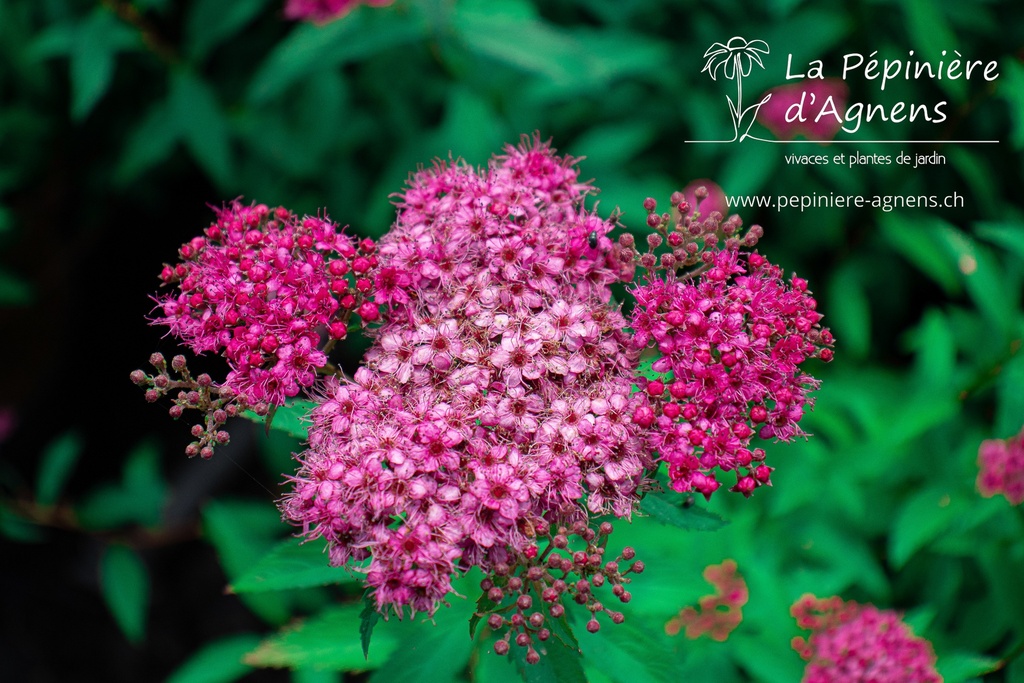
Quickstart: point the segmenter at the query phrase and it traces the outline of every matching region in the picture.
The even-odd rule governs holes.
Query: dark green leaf
[[[141,560],[133,550],[123,546],[110,546],[102,558],[100,570],[101,587],[104,598],[118,625],[131,643],[139,643],[144,638],[145,620],[149,597],[149,579],[147,571]]]
[[[995,670],[998,663],[997,659],[974,653],[955,652],[938,657],[937,668],[945,683],[962,683],[991,672]]]
[[[990,242],[1015,255],[1019,260],[1024,261],[1024,224],[1009,222],[1001,223],[987,222],[974,225],[979,237]]]
[[[683,496],[666,493],[650,492],[642,499],[640,505],[640,510],[663,524],[686,530],[699,531],[714,531],[724,526],[728,523],[718,515],[696,505],[686,508],[682,506],[684,500]]]
[[[924,0],[909,0],[901,4],[907,19],[906,27],[913,45],[921,55],[938,56],[958,42],[956,37],[942,13],[942,4]],[[962,79],[951,79],[945,78],[938,81],[937,85],[960,100],[964,98],[966,91],[966,81]]]
[[[619,625],[604,623],[598,633],[585,635],[583,645],[585,659],[597,665],[600,671],[613,680],[631,681],[631,683],[673,681],[674,663],[664,654],[669,648],[663,633],[654,634],[639,626],[627,622]],[[660,656],[652,656],[652,651],[658,651]]]
[[[241,678],[251,671],[251,667],[242,662],[242,658],[259,645],[260,637],[255,634],[240,634],[208,643],[193,655],[168,678],[166,683],[229,683]]]
[[[950,257],[948,250],[943,244],[939,234],[946,226],[944,222],[933,217],[914,218],[895,212],[890,212],[879,215],[879,224],[884,238],[891,246],[920,270],[934,280],[949,294],[958,293],[961,288],[961,274],[954,259]]]
[[[917,494],[904,505],[896,519],[889,540],[889,560],[894,567],[900,568],[909,560],[912,555],[940,535],[963,511],[963,501],[950,496],[946,488],[931,488]]]
[[[492,611],[498,604],[488,599],[486,591],[482,591],[477,601],[475,610],[469,621],[469,630],[470,638],[475,638],[476,634],[476,628],[483,617],[480,615],[486,615]]]
[[[187,69],[179,69],[173,75],[169,102],[174,115],[181,127],[186,145],[194,158],[216,183],[223,186],[229,185],[233,165],[230,144],[228,123],[215,93],[207,83]]]
[[[357,580],[345,568],[329,566],[323,542],[319,540],[301,544],[297,539],[289,539],[282,542],[260,560],[250,569],[232,583],[231,590],[236,593],[282,590],[341,583],[353,582]]]
[[[43,453],[41,462],[36,496],[37,502],[41,505],[48,506],[56,503],[70,474],[82,451],[82,441],[80,435],[75,432],[68,432],[52,442]]]
[[[457,623],[450,612],[453,608],[443,608],[435,616],[436,624],[424,623],[400,641],[391,657],[371,676],[370,683],[417,683],[421,681],[454,681],[459,679],[469,660],[474,646],[473,641]]]
[[[321,670],[314,668],[304,668],[291,671],[291,677],[292,683],[336,683],[340,680],[338,672]]]
[[[373,595],[368,591],[363,598],[363,607],[360,613],[360,620],[359,629],[361,646],[364,658],[368,660],[370,643],[373,631],[380,618]]]
[[[1024,424],[1024,366],[1024,350],[1019,350],[1012,358],[1001,367],[998,377],[996,390],[998,398],[993,435],[999,438],[1006,438],[1019,432]]]
[[[152,527],[160,523],[164,504],[167,496],[167,487],[159,468],[159,450],[153,442],[143,441],[128,457],[120,485],[106,485],[89,495],[77,510],[78,518],[87,529],[108,529],[131,523]]]
[[[869,302],[864,290],[864,277],[870,277],[868,271],[848,262],[833,273],[829,288],[831,295],[828,302],[829,325],[834,329],[836,338],[842,340],[842,348],[857,358],[865,358],[869,352],[871,340],[871,322]]]
[[[307,414],[318,404],[308,400],[295,400],[277,408],[270,422],[270,429],[282,431],[302,441],[306,441],[308,426]],[[240,415],[254,422],[265,424],[266,420],[251,411],[245,411]]]
[[[128,135],[115,174],[116,181],[121,184],[130,184],[138,181],[138,176],[147,169],[169,156],[182,133],[180,124],[171,104],[165,101],[157,101],[152,104],[142,119]]]
[[[365,671],[380,667],[396,649],[398,642],[397,634],[390,628],[377,628],[373,651],[366,657],[356,634],[361,620],[361,608],[359,604],[351,603],[326,609],[317,616],[284,629],[277,634],[263,641],[258,648],[245,658],[246,663],[256,666],[267,667],[313,668],[346,671]]]
[[[104,7],[98,7],[78,28],[71,44],[70,63],[72,90],[72,117],[78,120],[85,118],[110,86],[114,71],[116,51],[137,44],[138,39],[135,33],[116,19],[110,10]]]
[[[198,62],[203,60],[211,49],[237,33],[257,16],[270,0],[238,0],[231,2],[224,2],[220,0],[201,0],[193,5],[189,13],[186,28],[186,50],[190,58]]]
[[[997,82],[998,92],[1008,103],[1011,116],[1012,129],[1011,134],[1011,143],[1016,150],[1024,149],[1024,107],[1024,66],[1014,60],[1003,60],[1000,65],[1001,76]]]
[[[44,539],[39,527],[20,516],[1,503],[0,504],[0,536],[19,542],[38,542]]]
[[[16,307],[21,307],[28,306],[33,303],[34,293],[32,286],[22,278],[12,273],[4,268],[0,268],[0,305]]]

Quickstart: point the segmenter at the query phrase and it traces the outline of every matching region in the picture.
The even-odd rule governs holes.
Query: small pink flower
[[[702,219],[708,218],[712,212],[717,212],[723,217],[728,215],[729,209],[725,194],[719,185],[708,179],[699,179],[691,182],[683,189],[682,193],[689,208],[688,215],[698,211]],[[698,188],[705,189],[698,198]]]

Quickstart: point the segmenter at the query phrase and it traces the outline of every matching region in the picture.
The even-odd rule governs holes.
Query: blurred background
[[[745,209],[743,221],[765,226],[760,253],[808,280],[837,339],[835,362],[808,368],[822,383],[806,442],[768,445],[774,485],[746,501],[719,494],[708,507],[731,523],[717,532],[679,531],[648,518],[620,525],[616,541],[638,547],[649,569],[635,584],[626,624],[579,636],[589,680],[796,681],[802,672],[789,605],[802,594],[835,595],[904,611],[916,632],[933,642],[945,680],[1024,681],[1019,648],[1024,636],[1024,514],[1001,496],[983,499],[975,488],[978,446],[983,439],[1011,437],[1024,425],[1024,313],[1024,155],[1024,6],[1015,1],[689,2],[662,0],[398,0],[386,7],[363,6],[324,25],[287,21],[279,0],[0,1],[0,675],[17,681],[174,681],[516,680],[516,669],[464,638],[431,643],[437,657],[400,657],[435,632],[429,624],[380,626],[368,661],[359,652],[356,585],[316,579],[303,590],[225,592],[289,535],[274,506],[299,441],[243,423],[211,461],[187,460],[188,425],[168,419],[166,404],[149,405],[127,376],[156,350],[173,356],[175,343],[147,323],[162,264],[212,220],[210,207],[237,197],[330,217],[359,234],[379,237],[394,218],[390,198],[418,165],[451,155],[481,166],[505,145],[537,130],[601,188],[598,212],[622,208],[624,225],[642,235],[644,196],[661,200],[695,179],[711,179],[729,195],[961,195],[962,207],[884,211],[877,208]],[[848,103],[946,103],[943,123],[870,121],[840,140],[938,140],[934,145],[686,143],[732,136],[726,95],[735,96],[735,81],[701,72],[707,47],[735,36],[766,41],[772,51],[742,80],[746,104],[785,81],[787,54],[796,68],[821,59],[827,76],[839,76],[845,54],[937,61],[942,50],[998,65],[998,79],[868,81],[860,74],[846,79]],[[723,643],[667,635],[664,625],[709,590],[702,569],[734,558],[752,593],[741,626]],[[784,161],[793,150],[809,154],[942,154],[942,165],[802,166]],[[300,616],[322,629],[297,640],[277,632]],[[751,132],[768,139],[803,134],[754,124]],[[464,636],[466,601],[455,599],[453,628]],[[942,140],[998,140],[997,144],[963,145]]]

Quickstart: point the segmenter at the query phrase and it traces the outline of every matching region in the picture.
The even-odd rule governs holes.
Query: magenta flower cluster
[[[451,575],[475,565],[486,570],[530,565],[539,552],[538,537],[551,529],[589,523],[589,515],[610,514],[628,518],[637,502],[648,460],[638,425],[631,420],[639,398],[630,394],[638,353],[630,344],[621,313],[609,305],[610,285],[626,272],[617,246],[605,236],[612,225],[581,208],[589,186],[579,182],[574,164],[535,139],[507,149],[482,171],[454,162],[416,173],[398,200],[398,220],[380,245],[381,274],[388,273],[377,293],[391,311],[353,380],[328,380],[319,406],[313,410],[308,446],[281,510],[309,536],[326,538],[332,565],[360,559],[380,610],[433,612],[451,590]]]
[[[792,645],[808,663],[802,681],[806,683],[860,683],[868,680],[874,683],[941,683],[942,678],[935,669],[936,658],[930,642],[913,634],[897,612],[879,609],[869,604],[864,605],[834,597],[819,599],[806,594],[792,606],[791,612],[800,627],[813,631],[809,638],[795,637]]]
[[[983,441],[979,449],[978,457],[979,471],[976,484],[982,495],[988,498],[1002,493],[1012,505],[1018,505],[1024,502],[1024,428],[1020,433],[1007,439],[993,439]]]
[[[770,483],[771,467],[764,464],[765,450],[751,447],[752,437],[787,441],[804,433],[797,424],[813,402],[807,393],[818,387],[818,382],[799,368],[811,356],[827,361],[832,357],[830,332],[819,325],[820,315],[803,279],[794,276],[786,283],[781,270],[756,253],[744,254],[734,247],[702,253],[702,271],[697,278],[653,277],[633,291],[637,303],[631,319],[636,347],[643,348],[653,343],[661,355],[652,365],[653,377],[643,387],[651,402],[633,415],[634,421],[650,429],[645,436],[650,447],[666,463],[673,488],[678,491],[696,491],[709,498],[720,485],[714,470],[737,473],[736,483],[729,489],[749,496],[757,487]]]
[[[165,265],[160,277],[166,284],[176,284],[175,292],[156,298],[163,315],[155,319],[153,324],[162,324],[197,353],[214,352],[223,354],[231,368],[222,387],[230,389],[240,402],[250,406],[275,406],[313,386],[317,370],[327,365],[322,339],[337,340],[346,337],[349,318],[356,311],[367,323],[379,319],[378,306],[368,300],[376,278],[376,246],[370,239],[358,243],[327,218],[296,215],[283,208],[271,209],[264,205],[246,206],[236,201],[217,211],[217,220],[200,236],[183,245],[178,252],[182,261],[175,266]]]

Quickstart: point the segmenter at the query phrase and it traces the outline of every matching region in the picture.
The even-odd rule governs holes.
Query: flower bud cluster
[[[301,218],[283,207],[271,209],[264,205],[245,206],[236,201],[216,212],[218,219],[199,236],[179,248],[180,263],[164,266],[161,277],[165,284],[175,285],[175,292],[156,298],[163,315],[152,322],[166,326],[196,353],[218,352],[228,360],[230,371],[223,385],[251,405],[264,403],[275,406],[313,385],[317,371],[328,366],[326,348],[347,335],[350,317],[357,314],[365,324],[377,322],[381,315],[376,300],[389,304],[402,280],[400,273],[379,271],[374,241],[366,239],[358,243],[328,218],[306,216]],[[384,294],[375,296],[379,282]]]
[[[897,612],[878,609],[871,604],[864,605],[849,601],[844,603],[840,597],[820,598],[808,594],[801,597],[790,609],[800,628],[813,631],[809,638],[795,637],[791,646],[808,662],[802,681],[806,683],[853,683],[870,680],[876,683],[938,683],[943,680],[935,668],[936,658],[930,642],[913,634]]]
[[[148,402],[155,402],[165,395],[174,395],[173,403],[169,411],[170,416],[176,420],[183,416],[185,410],[196,410],[203,414],[202,420],[192,426],[191,433],[195,440],[186,447],[185,452],[190,457],[200,456],[205,459],[212,457],[215,446],[229,443],[229,433],[220,428],[227,420],[248,407],[244,402],[237,400],[231,388],[214,386],[211,377],[205,373],[193,378],[188,368],[184,355],[173,356],[169,370],[164,355],[154,352],[150,357],[150,364],[156,369],[156,374],[150,375],[140,369],[131,372],[130,377],[132,382],[146,390],[145,397]],[[252,407],[261,414],[266,414],[268,407],[265,403]]]
[[[493,648],[498,655],[508,654],[511,644],[527,648],[526,662],[538,662],[545,642],[561,632],[566,604],[576,603],[591,613],[586,625],[587,632],[595,633],[602,627],[597,615],[604,614],[614,624],[623,623],[624,615],[605,604],[599,597],[624,604],[630,602],[631,596],[625,585],[631,582],[630,574],[641,574],[644,569],[643,562],[635,560],[635,551],[627,546],[613,561],[606,558],[607,541],[614,528],[609,522],[600,523],[596,531],[581,521],[569,528],[542,526],[536,530],[537,542],[546,544],[545,550],[538,554],[538,545],[529,545],[527,552],[514,557],[515,564],[500,563],[492,567],[488,576],[480,583],[484,594],[478,604],[482,609],[477,614],[498,637]]]
[[[632,313],[633,343],[638,350],[654,347],[660,355],[651,366],[652,374],[636,381],[647,401],[633,414],[633,421],[650,428],[646,435],[649,445],[667,465],[673,489],[683,492],[696,491],[708,498],[721,486],[714,471],[736,472],[736,482],[730,490],[749,496],[757,487],[770,483],[771,468],[764,463],[765,451],[750,445],[754,437],[787,441],[804,433],[797,424],[814,400],[806,395],[820,383],[799,368],[810,357],[832,360],[832,334],[820,325],[821,316],[804,280],[795,276],[785,282],[782,271],[759,254],[740,251],[740,247],[757,241],[753,227],[742,240],[738,235],[739,221],[734,216],[722,222],[715,211],[702,223],[679,221],[692,240],[679,242],[686,255],[679,260],[667,253],[669,266],[651,264],[646,282],[631,290],[637,302]],[[660,231],[670,239],[681,232],[667,232],[668,215],[657,216],[653,198],[646,203]],[[639,259],[649,263],[663,236],[656,232],[648,241],[650,250]],[[727,236],[723,248],[717,248],[719,233]],[[676,209],[686,211],[684,201]]]

